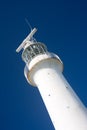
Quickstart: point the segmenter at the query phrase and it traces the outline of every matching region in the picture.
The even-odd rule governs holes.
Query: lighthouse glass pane
[[[39,50],[38,46],[34,45],[32,45],[33,50],[35,54],[35,55],[39,54]]]
[[[39,43],[38,44],[34,43],[36,44],[32,44],[25,49],[22,54],[22,58],[24,61],[24,62],[28,63],[36,56],[40,54],[43,54],[47,52],[45,51],[47,51],[45,46],[43,44]]]

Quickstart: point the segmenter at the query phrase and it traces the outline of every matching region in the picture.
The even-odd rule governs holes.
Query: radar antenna
[[[32,39],[34,34],[36,33],[37,29],[35,28],[32,30],[31,31],[29,34],[23,41],[20,45],[16,50],[17,54],[18,53],[22,50],[20,49],[23,49],[27,43],[30,43],[28,42],[34,40]]]

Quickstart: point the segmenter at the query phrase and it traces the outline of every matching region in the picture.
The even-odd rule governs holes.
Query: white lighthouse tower
[[[87,111],[85,107],[80,100],[64,77],[62,73],[63,71],[63,64],[59,57],[57,55],[48,52],[46,47],[43,43],[39,42],[36,41],[33,37],[34,34],[37,30],[35,27],[31,32],[24,40],[20,46],[18,47],[16,51],[19,52],[23,48],[22,57],[23,60],[26,64],[24,71],[25,76],[28,82],[33,86],[37,86],[38,89],[42,97],[44,103],[46,107],[50,117],[54,126],[55,130],[87,130]]]

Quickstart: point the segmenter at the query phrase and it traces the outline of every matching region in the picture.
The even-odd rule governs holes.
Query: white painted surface
[[[32,58],[32,60],[26,64],[24,71],[25,76],[28,82],[34,86],[37,86],[44,102],[45,104],[51,119],[56,130],[87,130],[87,111],[85,107],[81,102],[72,89],[65,79],[63,75],[62,76],[63,65],[59,57],[54,54],[46,52],[45,54],[36,55],[36,57],[34,58]],[[22,49],[28,48],[27,47],[31,44],[33,44],[33,39],[32,41],[33,36],[37,30],[35,27],[30,33],[23,41],[21,45],[16,49],[16,52],[18,52]],[[34,43],[38,44],[37,42]],[[32,53],[32,50],[31,51]]]
[[[28,80],[29,79],[30,81],[30,77],[29,76],[32,76],[32,79],[34,83],[38,88],[43,100],[45,104],[51,119],[55,128],[55,130],[87,130],[87,113],[86,109],[74,92],[62,74],[59,70],[58,63],[53,59],[49,59],[51,60],[45,60],[41,61],[36,65],[33,67],[33,71],[31,72],[29,72]]]

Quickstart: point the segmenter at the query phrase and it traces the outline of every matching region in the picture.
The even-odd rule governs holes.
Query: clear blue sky
[[[34,0],[10,1],[6,1],[1,1],[0,4],[0,57],[1,55],[0,64],[0,130],[54,130],[54,128],[49,117],[40,95],[37,89],[30,86],[27,82],[24,76],[23,72],[25,64],[22,62],[21,55],[16,53],[15,51],[18,46],[22,41],[28,34],[30,30],[25,22],[25,18],[27,18],[33,27],[37,27],[38,31],[35,37],[38,41],[44,42],[47,46],[49,51],[55,53],[60,56],[64,64],[64,71],[63,73],[70,84],[87,108],[87,2],[83,0],[82,1],[78,0],[67,0],[65,1],[61,0],[61,2],[57,0],[50,0],[52,1],[42,0],[44,1],[38,0],[34,1]]]

